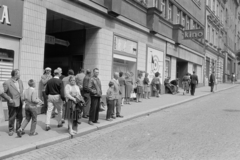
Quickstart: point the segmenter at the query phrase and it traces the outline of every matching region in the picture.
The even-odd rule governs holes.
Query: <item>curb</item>
[[[4,159],[7,158],[21,154],[34,150],[45,147],[61,142],[74,138],[82,136],[98,130],[113,126],[114,125],[128,121],[133,119],[151,114],[182,104],[201,98],[209,95],[213,95],[213,93],[207,93],[202,95],[190,98],[191,99],[184,100],[179,102],[166,105],[162,106],[159,108],[157,108],[145,111],[135,114],[123,117],[125,118],[123,119],[117,119],[111,123],[107,124],[101,124],[93,126],[90,126],[81,130],[81,131],[76,134],[78,135],[71,136],[67,133],[57,137],[38,142],[31,144],[26,145],[9,150],[1,152],[0,153],[0,159]],[[221,92],[232,88],[234,87],[238,87],[240,85],[238,84],[233,86],[216,91],[215,93]]]

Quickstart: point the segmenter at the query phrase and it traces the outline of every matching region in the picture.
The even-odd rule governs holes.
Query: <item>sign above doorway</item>
[[[199,39],[204,38],[204,29],[197,29],[193,30],[184,30],[184,39]]]
[[[45,43],[55,45],[56,44],[68,47],[70,44],[68,41],[63,40],[55,38],[54,36],[46,35],[45,39]]]

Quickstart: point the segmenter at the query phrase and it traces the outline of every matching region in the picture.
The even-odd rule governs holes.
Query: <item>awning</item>
[[[116,54],[114,54],[113,57],[119,59],[133,62],[137,62],[137,59],[135,58],[130,57]]]

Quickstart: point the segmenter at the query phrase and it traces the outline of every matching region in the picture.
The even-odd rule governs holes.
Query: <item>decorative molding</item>
[[[192,0],[195,5],[201,10],[201,1],[199,0],[200,1],[196,0]]]

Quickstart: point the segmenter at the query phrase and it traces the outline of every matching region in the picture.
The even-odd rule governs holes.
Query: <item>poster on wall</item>
[[[149,73],[149,77],[150,81],[152,80],[156,72],[159,72],[161,75],[161,82],[162,84],[163,70],[163,59],[164,53],[161,51],[148,47],[147,52],[147,73]]]

